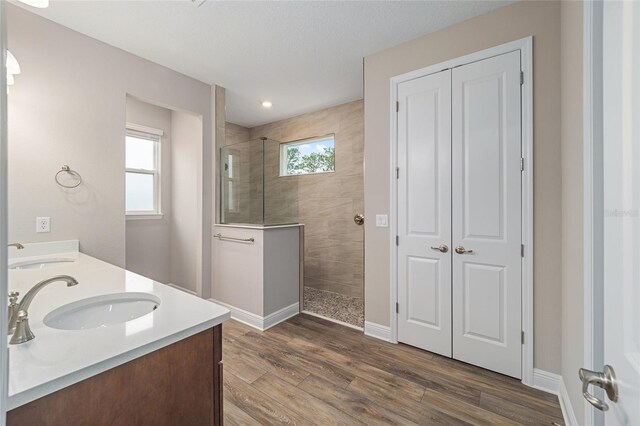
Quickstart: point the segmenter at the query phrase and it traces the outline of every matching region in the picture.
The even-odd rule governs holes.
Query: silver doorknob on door
[[[442,245],[435,247],[437,246],[431,246],[430,248],[434,250],[438,250],[443,253],[447,253],[448,251],[448,246],[445,244],[440,244]]]
[[[582,382],[582,389],[583,397],[592,405],[602,411],[607,411],[609,408],[608,404],[590,393],[588,389],[589,385],[597,386],[605,390],[607,396],[611,401],[616,402],[618,399],[618,389],[614,370],[610,365],[605,365],[602,372],[596,372],[582,368],[579,369],[579,377]]]
[[[364,215],[362,214],[356,214],[354,217],[354,222],[358,225],[363,225],[364,221]]]
[[[462,246],[458,246],[455,248],[455,252],[458,254],[466,254],[473,253],[473,250],[468,250],[466,249]]]

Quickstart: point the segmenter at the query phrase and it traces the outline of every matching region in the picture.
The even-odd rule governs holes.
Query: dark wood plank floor
[[[307,425],[469,425],[548,425],[564,425],[557,397],[527,387],[511,378],[404,345],[394,345],[364,336],[361,332],[307,315],[302,314],[262,333],[235,321],[226,322],[223,327],[224,403],[226,425],[261,425],[284,424]]]

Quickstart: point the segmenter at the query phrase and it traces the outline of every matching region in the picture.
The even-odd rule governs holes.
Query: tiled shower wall
[[[267,148],[265,166],[267,171],[266,194],[266,203],[273,203],[267,211],[277,212],[278,205],[291,209],[295,201],[285,199],[297,187],[298,222],[305,224],[305,285],[357,297],[363,297],[363,227],[355,224],[353,218],[356,213],[364,213],[364,180],[363,173],[364,125],[363,104],[360,100],[250,129],[249,139],[256,139],[263,136],[282,142],[292,141],[335,133],[335,154],[336,168],[335,173],[282,177],[278,176],[277,153]],[[227,135],[234,137],[230,132],[238,131],[228,125]]]
[[[231,123],[227,122],[225,125],[225,146],[230,145],[235,145],[235,144],[248,141],[250,138],[250,129]]]

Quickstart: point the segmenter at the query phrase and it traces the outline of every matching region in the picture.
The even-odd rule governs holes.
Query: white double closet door
[[[514,377],[521,378],[521,107],[520,50],[400,83],[398,87],[398,341]]]

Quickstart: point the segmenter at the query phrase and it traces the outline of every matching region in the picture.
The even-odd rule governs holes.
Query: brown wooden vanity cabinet
[[[7,424],[11,426],[58,426],[93,425],[123,426],[134,425],[181,425],[190,426],[223,424],[222,343],[222,324],[214,327],[43,397],[7,412]]]

